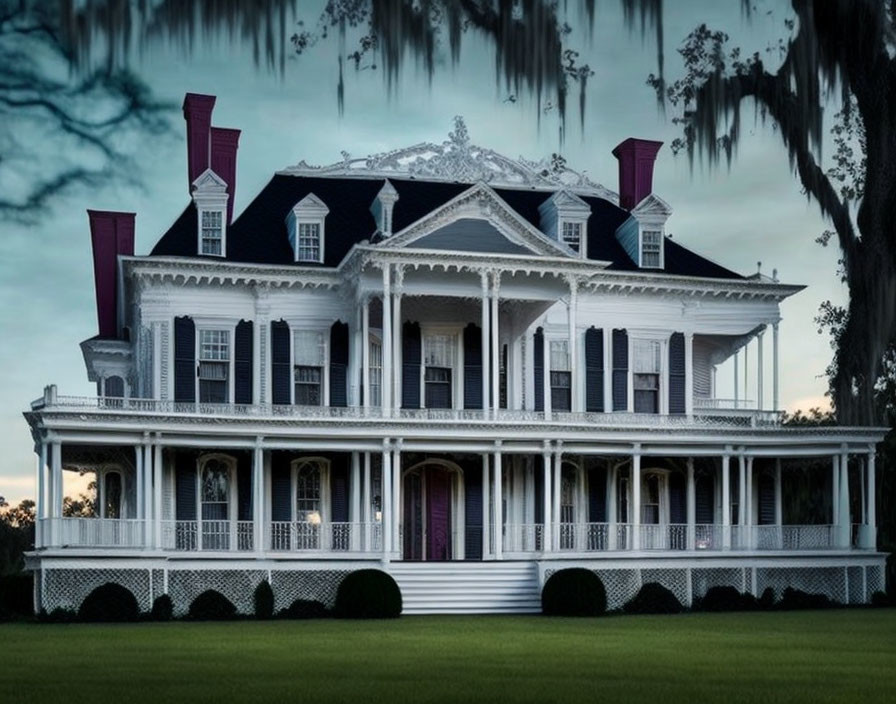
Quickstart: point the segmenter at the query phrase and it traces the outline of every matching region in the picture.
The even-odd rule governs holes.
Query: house
[[[38,457],[37,549],[29,556],[38,608],[76,607],[95,586],[112,580],[132,590],[144,610],[165,592],[181,614],[197,594],[214,587],[247,612],[257,583],[268,579],[281,609],[299,597],[331,603],[340,579],[354,568],[377,566],[397,578],[407,613],[538,610],[540,587],[554,570],[573,565],[594,570],[605,583],[610,608],[619,607],[645,582],[659,581],[687,605],[717,584],[755,593],[792,586],[846,603],[865,603],[884,583],[884,556],[875,551],[874,450],[884,431],[872,427],[782,427],[779,400],[779,305],[802,288],[762,275],[742,276],[680,245],[664,231],[672,208],[652,191],[652,169],[661,143],[627,138],[612,152],[619,164],[618,195],[555,162],[516,161],[472,144],[460,118],[448,140],[318,168],[302,163],[278,172],[237,218],[233,212],[239,131],[211,126],[215,97],[187,94],[184,105],[187,133],[189,204],[148,255],[134,255],[134,213],[88,211],[95,268],[98,334],[80,345],[96,397],[65,397],[50,385],[27,413]],[[63,516],[63,476],[88,471],[97,481],[97,517]],[[734,356],[734,399],[716,397],[716,367]]]

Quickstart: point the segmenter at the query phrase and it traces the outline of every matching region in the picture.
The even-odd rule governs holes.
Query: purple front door
[[[426,475],[427,534],[427,551],[426,560],[431,561],[443,561],[451,559],[450,500],[450,479],[447,471],[437,468],[429,468]]]

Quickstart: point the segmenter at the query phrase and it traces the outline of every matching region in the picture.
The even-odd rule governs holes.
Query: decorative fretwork
[[[618,570],[594,570],[603,583],[607,598],[607,610],[621,609],[627,601],[636,595],[641,586],[640,570],[635,569],[622,569]]]
[[[161,569],[153,569],[151,572],[151,584],[152,598],[154,600],[166,592],[165,572]]]
[[[822,594],[838,603],[846,603],[846,572],[843,567],[812,567],[804,568],[787,567],[783,568],[757,568],[757,590],[760,595],[768,587],[774,588],[776,598],[780,599],[784,591],[788,587],[812,594]]]
[[[275,597],[275,609],[288,608],[295,600],[300,599],[312,601],[319,601],[329,609],[334,605],[337,591],[342,579],[350,572],[345,570],[273,570],[271,574],[271,584]]]
[[[258,584],[267,578],[267,572],[262,570],[246,570],[233,569],[229,570],[168,570],[168,592],[172,599],[175,616],[181,616],[186,614],[192,601],[204,591],[213,589],[221,593],[234,604],[239,614],[250,614],[254,612],[254,591]]]
[[[142,569],[77,569],[56,568],[43,570],[42,600],[41,608],[48,612],[61,608],[77,611],[86,597],[97,587],[110,582],[124,586],[133,593],[141,611],[147,611],[151,608],[150,587],[150,570]]]

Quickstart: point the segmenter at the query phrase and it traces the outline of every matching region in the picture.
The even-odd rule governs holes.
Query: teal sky
[[[276,170],[303,160],[315,165],[341,161],[341,149],[357,157],[427,141],[446,140],[454,115],[464,116],[473,142],[512,157],[544,158],[559,150],[556,115],[549,111],[537,128],[534,103],[503,101],[508,92],[495,86],[493,53],[474,38],[466,38],[460,64],[453,71],[444,59],[431,84],[410,61],[391,100],[378,73],[346,71],[346,114],[338,116],[336,98],[338,46],[334,38],[289,61],[283,77],[254,69],[249,50],[223,42],[203,47],[189,58],[168,47],[151,50],[134,66],[159,96],[175,104],[169,136],[146,138],[134,148],[143,189],[115,185],[62,199],[38,225],[29,227],[0,223],[0,438],[0,494],[13,502],[33,495],[35,461],[29,431],[21,414],[48,383],[56,383],[62,395],[92,395],[78,344],[97,333],[92,266],[86,208],[137,212],[137,254],[146,254],[188,202],[184,125],[178,109],[186,91],[217,95],[213,125],[241,129],[235,213],[240,212]],[[666,228],[677,241],[742,274],[755,273],[758,260],[767,275],[776,267],[782,281],[809,287],[783,304],[781,331],[781,403],[788,410],[826,405],[824,370],[832,354],[827,338],[819,335],[812,320],[822,300],[844,301],[845,293],[835,274],[838,250],[813,241],[827,227],[791,172],[780,138],[771,127],[753,123],[752,106],[745,109],[740,150],[731,168],[690,170],[686,156],[673,157],[667,145],[658,155],[653,188],[675,211]],[[617,3],[602,2],[590,44],[574,35],[572,42],[596,72],[589,84],[584,135],[572,110],[562,153],[572,168],[617,191],[617,164],[610,150],[629,135],[672,142],[679,130],[658,109],[644,78],[656,68],[653,39],[625,33]],[[665,27],[667,76],[681,76],[681,63],[674,50],[698,21],[728,32],[745,51],[761,50],[780,36],[784,11],[758,15],[750,27],[741,21],[739,0],[666,3]],[[732,396],[732,372],[727,364],[718,369],[718,397]],[[315,20],[322,1],[299,1],[305,20]],[[766,403],[771,398],[771,339],[766,339]],[[752,367],[749,398],[755,398],[756,366]],[[35,142],[33,158],[51,160]]]

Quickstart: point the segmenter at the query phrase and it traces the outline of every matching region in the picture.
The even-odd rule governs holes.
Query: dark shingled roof
[[[377,228],[369,207],[384,184],[384,179],[310,177],[276,174],[227,230],[226,259],[230,261],[277,264],[293,264],[294,260],[286,228],[286,217],[294,205],[311,192],[329,207],[325,227],[324,267],[336,267],[355,243],[371,238]],[[596,260],[611,261],[610,270],[639,270],[615,237],[616,228],[628,218],[629,213],[601,197],[581,196],[592,209],[587,228],[589,257]],[[471,187],[472,184],[437,182],[389,178],[400,197],[393,210],[393,231],[398,232]],[[665,273],[710,278],[743,278],[665,237]],[[197,219],[195,207],[191,202],[151,251],[152,256],[197,256]],[[495,188],[496,193],[519,215],[538,229],[540,219],[538,208],[552,193],[542,190]]]

